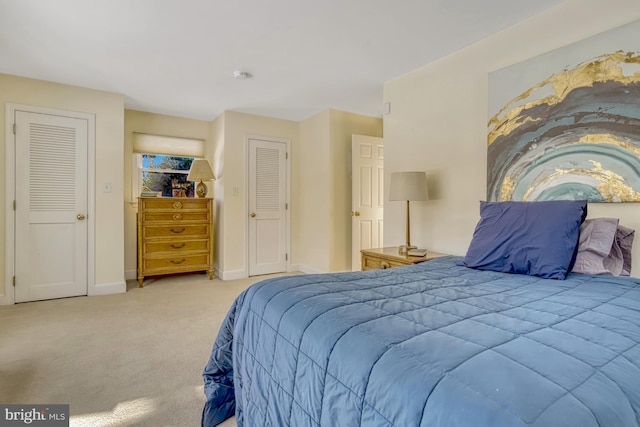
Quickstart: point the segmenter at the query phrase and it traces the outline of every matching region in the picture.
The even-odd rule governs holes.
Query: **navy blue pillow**
[[[539,276],[545,278],[564,279],[573,266],[577,251],[580,227],[587,214],[587,202],[582,200],[574,201],[561,201],[522,202],[480,202],[480,220],[477,225],[469,248],[462,264],[475,269]]]

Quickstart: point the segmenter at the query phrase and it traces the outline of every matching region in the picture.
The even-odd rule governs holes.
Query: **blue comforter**
[[[332,274],[290,276],[266,280],[252,286],[237,298],[220,331],[204,373],[206,401],[202,426],[213,426],[235,413],[238,426],[252,427],[273,426],[493,426],[639,426],[640,415],[640,280],[571,274],[564,281],[476,270],[457,265],[461,258],[447,257],[416,265],[388,270]]]

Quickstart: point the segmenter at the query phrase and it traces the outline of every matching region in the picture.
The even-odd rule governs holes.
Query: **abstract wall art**
[[[489,99],[487,199],[493,201],[577,200],[585,199],[591,202],[640,202],[640,37],[640,20],[630,24],[494,72],[489,74]]]

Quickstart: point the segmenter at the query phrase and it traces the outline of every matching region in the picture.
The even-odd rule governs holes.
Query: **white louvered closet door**
[[[15,272],[16,279],[15,302],[21,302],[75,296],[87,294],[87,151],[88,124],[86,120],[52,115],[16,111],[16,191]]]
[[[249,257],[249,276],[268,274],[286,271],[286,239],[287,235],[286,222],[286,143],[249,139],[249,146]]]

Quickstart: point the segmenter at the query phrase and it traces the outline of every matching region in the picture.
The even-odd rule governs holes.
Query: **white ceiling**
[[[329,108],[382,117],[382,84],[562,2],[561,0],[0,0],[0,72],[125,94],[125,108],[212,121],[225,109],[298,121]],[[237,69],[254,75],[249,80],[236,80],[232,75]]]

